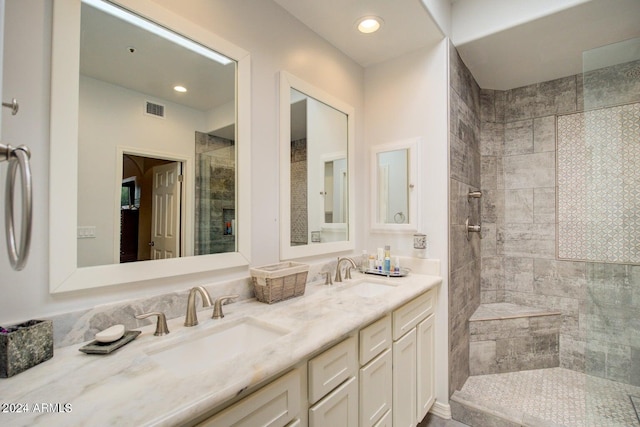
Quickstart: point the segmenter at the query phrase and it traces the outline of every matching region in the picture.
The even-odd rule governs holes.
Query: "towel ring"
[[[5,226],[9,258],[12,268],[17,271],[22,270],[26,264],[29,252],[31,239],[32,219],[32,177],[29,159],[30,159],[30,150],[24,145],[14,148],[12,146],[0,144],[0,161],[8,161],[7,177],[5,191]],[[19,249],[16,241],[14,219],[13,215],[14,211],[15,187],[18,166],[20,170],[22,186],[22,211],[20,240]]]

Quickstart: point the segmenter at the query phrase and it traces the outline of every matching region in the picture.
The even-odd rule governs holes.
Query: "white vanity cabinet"
[[[434,314],[435,291],[433,290],[425,293],[396,310],[392,313],[393,333],[393,406],[392,410],[394,427],[412,427],[417,425],[426,415],[434,401]]]
[[[200,423],[197,427],[226,427],[230,426],[239,427],[281,427],[299,425],[298,417],[301,409],[301,384],[303,372],[299,369],[295,369],[265,386],[226,409]]]
[[[358,386],[357,379],[358,369],[357,336],[352,336],[308,361],[308,372],[309,404],[312,405],[309,410],[309,427],[348,427],[357,426],[358,420]]]
[[[307,361],[302,361],[296,368],[198,425],[214,427],[240,426],[255,427],[361,427],[414,427],[424,418],[434,401],[434,315],[435,289],[419,296]]]

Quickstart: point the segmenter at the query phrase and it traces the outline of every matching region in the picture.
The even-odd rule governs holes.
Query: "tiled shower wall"
[[[307,164],[307,138],[291,142],[291,223],[291,245],[308,245],[308,208],[307,183],[308,179]]]
[[[450,191],[450,202],[449,263],[450,267],[449,288],[449,356],[450,378],[449,385],[450,393],[461,388],[469,375],[469,334],[468,321],[480,303],[480,240],[478,234],[473,233],[468,241],[466,235],[465,222],[468,217],[473,225],[479,222],[479,201],[475,199],[468,203],[467,192],[480,189],[480,88],[471,74],[460,58],[455,48],[451,45],[450,52]]]
[[[505,302],[562,311],[563,323],[560,336],[560,364],[564,367],[640,386],[640,273],[640,266],[556,260],[556,115],[583,111],[585,107],[606,107],[640,100],[640,79],[628,70],[640,68],[640,63],[618,66],[505,91],[481,90],[481,183],[483,194],[481,299],[482,303]],[[583,83],[586,88],[584,92],[591,98],[583,101]]]
[[[235,218],[235,156],[234,141],[195,131],[195,152],[196,156],[195,165],[196,186],[195,191],[197,196],[195,200],[195,255],[231,252],[235,251],[235,235],[225,234],[225,222]],[[225,211],[231,212],[230,218],[225,216]]]

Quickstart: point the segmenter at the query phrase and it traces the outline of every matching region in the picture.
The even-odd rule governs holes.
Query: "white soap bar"
[[[115,341],[119,339],[124,335],[125,329],[124,325],[120,324],[108,328],[100,332],[95,335],[95,341],[106,343]]]

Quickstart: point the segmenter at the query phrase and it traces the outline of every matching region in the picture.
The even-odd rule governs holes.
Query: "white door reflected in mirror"
[[[383,231],[405,231],[412,232],[417,230],[417,190],[416,186],[418,181],[417,153],[419,141],[417,138],[409,140],[376,146],[372,148],[371,165],[372,185],[371,189],[372,195],[372,229]]]

